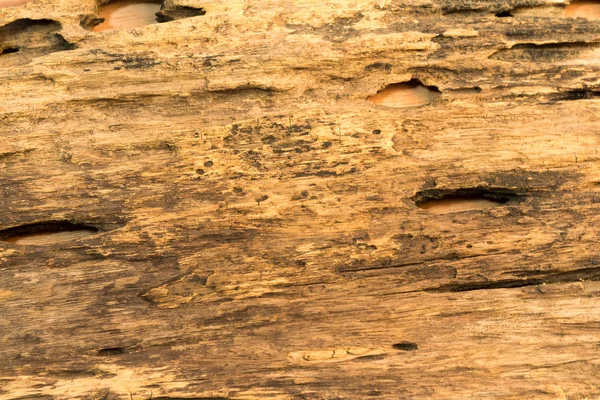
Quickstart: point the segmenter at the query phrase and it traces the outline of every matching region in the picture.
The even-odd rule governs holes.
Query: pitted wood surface
[[[554,1],[383,1],[166,1],[155,25],[94,33],[101,2],[35,0],[20,7],[0,9],[0,173],[0,238],[15,227],[31,227],[31,235],[43,224],[67,222],[100,230],[95,234],[39,245],[0,242],[0,399],[359,399],[375,397],[387,399],[579,399],[600,397],[598,366],[600,203],[598,61],[600,26],[595,18],[569,18],[565,3]],[[368,100],[389,86],[409,82],[417,89],[398,109]]]

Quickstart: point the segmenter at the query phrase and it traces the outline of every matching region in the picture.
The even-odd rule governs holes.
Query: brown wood
[[[0,9],[0,210],[0,399],[591,399],[600,397],[599,349],[600,268],[599,74],[600,25],[593,15],[571,15],[566,3],[551,1],[348,0],[275,2],[267,0],[165,1],[157,23],[94,33],[104,2],[36,0],[27,6]],[[394,103],[377,101],[390,89]],[[42,243],[39,234],[60,235]]]

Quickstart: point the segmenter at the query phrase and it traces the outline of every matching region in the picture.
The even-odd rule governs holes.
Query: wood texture
[[[0,135],[0,238],[8,236],[6,229],[67,222],[99,229],[96,234],[41,246],[0,242],[0,399],[591,399],[600,397],[599,351],[600,266],[599,70],[600,26],[595,18],[569,18],[565,2],[533,0],[432,0],[166,1],[156,24],[94,33],[101,4],[88,1],[37,2],[0,11]],[[397,108],[368,101],[391,85],[418,81],[433,98]],[[486,205],[439,213],[426,209],[444,202],[462,206],[473,200]]]

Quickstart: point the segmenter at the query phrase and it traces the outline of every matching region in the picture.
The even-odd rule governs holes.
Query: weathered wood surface
[[[167,1],[160,18],[171,22],[123,30],[89,31],[98,21],[96,2],[35,0],[20,7],[0,9],[0,68],[0,207],[0,229],[16,228],[0,234],[0,288],[0,399],[360,399],[374,397],[389,399],[590,399],[600,397],[600,257],[599,79],[600,23],[593,18],[567,18],[563,1],[338,0],[334,1]],[[431,104],[395,109],[367,101],[387,86],[415,79],[432,88]],[[33,245],[14,239],[32,227],[63,227],[64,221],[100,230],[65,241]],[[451,194],[487,203],[480,209],[441,213],[419,208],[417,203]]]

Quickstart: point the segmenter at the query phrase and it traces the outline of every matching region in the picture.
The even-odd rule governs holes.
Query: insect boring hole
[[[15,47],[7,47],[9,48],[5,48],[0,52],[0,56],[9,54],[16,53],[19,51],[19,48]]]
[[[415,199],[415,203],[418,207],[431,213],[442,214],[478,210],[482,210],[505,205],[510,201],[518,197],[514,192],[503,189],[467,188],[469,189],[447,190],[431,190],[418,193]]]
[[[139,27],[148,25],[158,23],[156,13],[161,10],[161,1],[149,0],[117,0],[99,6],[99,18],[97,22],[104,20],[90,29],[95,32]]]
[[[105,348],[98,350],[97,355],[105,357],[114,356],[125,354],[125,349],[121,347],[113,347],[111,348]]]
[[[71,241],[88,237],[98,233],[99,229],[94,227],[62,221],[46,222],[23,225],[6,229],[0,231],[0,241],[11,244],[24,245],[50,245],[62,242]]]
[[[430,104],[441,96],[441,92],[436,86],[426,86],[418,79],[412,79],[406,82],[390,84],[376,94],[367,99],[374,104],[394,108],[404,108],[415,107]]]
[[[414,351],[418,349],[418,345],[415,343],[406,341],[402,341],[393,345],[393,349],[400,351]]]

